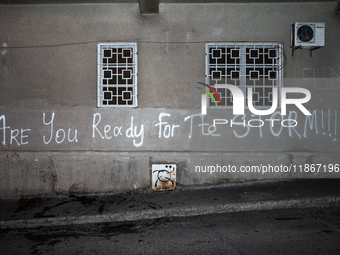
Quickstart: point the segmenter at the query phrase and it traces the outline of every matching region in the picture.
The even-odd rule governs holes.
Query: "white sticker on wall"
[[[175,188],[176,186],[176,164],[153,164],[152,167],[152,189],[156,191],[165,190],[171,190]]]

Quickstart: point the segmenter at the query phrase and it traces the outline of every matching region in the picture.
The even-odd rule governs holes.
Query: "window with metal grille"
[[[98,85],[97,89],[98,97],[98,107],[137,107],[137,43],[99,43],[97,51],[98,55]]]
[[[216,84],[228,84],[237,86],[242,90],[245,96],[249,87],[253,87],[253,95],[252,93],[253,104],[256,109],[266,108],[270,108],[272,104],[272,88],[276,87],[278,88],[282,86],[282,69],[285,63],[285,57],[281,43],[248,43],[206,43],[206,83],[212,86]],[[222,88],[218,88],[217,91],[221,99],[223,106],[216,97],[217,108],[231,108],[233,101],[232,95],[229,90]],[[216,108],[215,103],[211,97],[207,105],[209,108]],[[247,100],[245,100],[245,105],[247,108]]]

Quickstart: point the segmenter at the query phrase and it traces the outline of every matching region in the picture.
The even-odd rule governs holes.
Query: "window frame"
[[[255,88],[262,88],[264,92],[266,88],[271,88],[275,87],[279,88],[283,88],[283,74],[284,58],[283,43],[279,42],[207,42],[205,45],[205,83],[214,87],[215,84],[229,84],[238,86],[246,96],[247,94],[247,88],[251,86]],[[273,81],[273,85],[265,85],[264,77],[261,85],[251,85],[247,84],[247,68],[252,66],[257,73],[256,68],[264,69],[262,76],[265,77],[266,67],[268,71],[271,66],[276,68],[277,79],[267,79]],[[231,109],[233,105],[232,100],[232,96],[228,96],[229,91],[225,89],[216,89],[221,98],[225,98],[222,100],[223,106],[216,99],[217,105],[216,107],[212,98],[207,97],[207,107],[210,109]],[[247,59],[247,54],[250,55],[252,49],[262,48],[263,62],[262,64],[255,64],[255,59],[253,65],[246,63]],[[263,93],[262,97],[263,103],[262,105],[256,105],[254,100],[253,104],[256,109],[267,109],[271,107],[272,103],[269,99],[271,95]],[[220,65],[215,58],[215,64],[211,64],[209,60],[217,57],[218,53],[214,55],[213,49],[224,49],[224,53],[219,54],[225,54],[225,63]],[[265,54],[270,55],[269,51],[271,48],[276,49],[276,57],[275,64],[270,65],[265,63]],[[234,72],[239,74],[239,79],[234,80],[239,82],[239,84],[235,83],[228,83],[226,77],[233,76],[232,71],[230,71],[230,75],[228,76],[228,68],[234,68]],[[227,54],[228,53],[232,59],[233,49],[239,51],[239,57],[234,59],[239,59],[239,63],[235,60],[234,66],[228,63]],[[213,71],[214,67],[216,73],[220,73],[220,77],[224,76],[225,81],[220,83],[217,82],[212,84],[212,81],[218,79],[212,79],[213,75]],[[224,75],[220,72],[219,72],[217,68],[224,69]],[[278,89],[278,100],[281,98],[280,89]],[[245,108],[249,108],[245,99]],[[265,103],[268,98],[269,105]],[[265,49],[268,49],[268,53],[265,53]],[[235,71],[237,67],[241,68],[237,71]],[[226,52],[229,48],[230,53]],[[247,49],[249,49],[249,53],[247,53]],[[269,71],[268,72],[268,76],[270,76]],[[250,72],[248,76],[251,76]]]
[[[97,108],[133,108],[138,107],[138,56],[137,43],[133,42],[101,42],[97,44]],[[125,63],[119,63],[117,59],[117,63],[109,63],[108,59],[106,64],[104,63],[103,58],[105,48],[106,49],[123,49],[132,48],[132,63],[128,63],[127,59]],[[122,70],[121,77],[125,80],[126,84],[119,84],[118,82],[115,84],[109,84],[108,79],[104,85],[104,70],[110,70],[109,68],[113,69],[114,67],[116,70],[117,81],[118,80],[119,72],[118,68]],[[109,104],[107,100],[107,104],[104,104],[104,88],[106,88],[106,91],[110,91],[109,88],[116,88],[116,103]],[[126,102],[131,100],[124,100],[123,92],[131,92],[130,97],[132,101],[132,104],[119,104],[119,101],[124,101]],[[132,80],[132,84],[127,84],[127,79],[124,78],[124,67],[129,70],[133,70],[129,73]],[[122,91],[121,98],[117,99],[120,95],[118,89],[120,88],[126,88],[126,90]],[[111,102],[114,96],[111,91]]]

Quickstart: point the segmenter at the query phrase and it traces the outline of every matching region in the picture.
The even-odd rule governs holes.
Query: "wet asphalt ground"
[[[179,218],[164,218],[160,219],[109,223],[76,225],[5,230],[0,230],[0,240],[1,254],[132,254],[340,254],[340,207],[330,208],[292,209],[242,212]]]
[[[340,179],[324,179],[304,180],[300,179],[250,183],[232,184],[192,188],[179,187],[172,191],[162,192],[150,192],[84,196],[26,198],[0,201],[0,254],[165,254],[340,254]]]

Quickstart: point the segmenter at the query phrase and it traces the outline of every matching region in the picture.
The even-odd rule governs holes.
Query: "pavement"
[[[188,217],[224,213],[282,209],[313,208],[335,207],[340,205],[340,179],[288,179],[286,180],[274,180],[226,184],[210,186],[188,187],[177,186],[175,190],[154,192],[155,191],[103,195],[56,197],[45,197],[26,199],[12,199],[0,200],[0,229],[18,229],[81,224],[120,222],[177,217]]]

